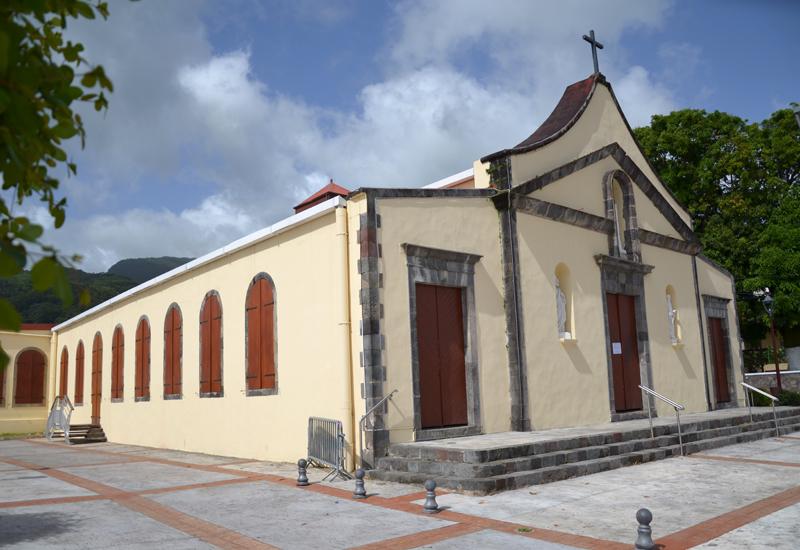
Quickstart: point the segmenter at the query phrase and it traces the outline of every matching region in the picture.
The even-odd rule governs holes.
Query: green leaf
[[[0,250],[0,277],[10,277],[22,271],[22,268],[16,260],[11,256],[7,254]]]
[[[79,304],[83,307],[91,305],[91,294],[88,289],[84,288],[80,293],[79,298]]]
[[[44,291],[54,286],[59,275],[59,270],[61,266],[51,257],[45,257],[34,264],[31,270],[31,277],[33,288],[38,291]]]
[[[17,233],[17,236],[22,239],[27,241],[32,242],[36,241],[42,235],[44,230],[43,227],[37,224],[32,224],[28,223],[21,228]]]
[[[55,294],[62,302],[65,307],[69,307],[72,303],[73,299],[72,289],[68,277],[66,270],[59,264],[57,264],[57,270],[55,282],[53,289]]]
[[[4,330],[19,331],[21,324],[21,319],[20,315],[11,303],[7,300],[3,298],[0,298],[0,329]]]

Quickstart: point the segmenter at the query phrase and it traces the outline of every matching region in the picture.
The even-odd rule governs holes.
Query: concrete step
[[[371,478],[397,482],[421,484],[428,479],[434,479],[440,487],[483,494],[552,482],[652,461],[680,455],[680,447],[675,444],[627,453],[544,467],[533,470],[521,471],[486,477],[438,475],[424,472],[392,471],[374,470],[369,473]],[[737,433],[693,441],[684,442],[684,451],[686,455],[716,448],[775,436],[774,427],[751,430],[743,430]],[[781,434],[800,430],[800,421],[782,425]]]
[[[390,446],[389,456],[443,461],[480,463],[574,449],[611,444],[650,438],[650,427],[644,427],[640,429],[623,431],[610,431],[601,433],[556,439],[484,449],[449,449],[445,447],[429,446],[422,446],[414,444],[395,444]],[[743,415],[737,417],[696,421],[684,421],[682,428],[684,434],[704,431],[710,429],[750,424],[749,416]],[[677,428],[674,422],[668,424],[654,426],[655,436],[677,435]],[[780,410],[777,415],[779,419],[800,418],[800,408]],[[773,417],[771,412],[753,412],[753,422],[771,421]]]
[[[679,445],[678,433],[650,438],[649,433],[647,438],[546,453],[515,458],[476,463],[411,458],[390,456],[379,459],[377,468],[388,471],[401,471],[422,473],[433,475],[461,477],[490,477],[524,471],[532,470],[614,456],[619,456],[649,449]],[[716,428],[700,431],[693,431],[683,434],[684,444],[705,439],[712,439],[750,431],[768,430],[774,427],[773,420]],[[787,426],[794,422],[800,422],[800,417],[779,418],[779,426]]]

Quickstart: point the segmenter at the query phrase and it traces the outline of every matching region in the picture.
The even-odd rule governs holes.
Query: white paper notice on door
[[[622,349],[621,342],[612,342],[612,354],[615,355],[621,355],[622,353]]]

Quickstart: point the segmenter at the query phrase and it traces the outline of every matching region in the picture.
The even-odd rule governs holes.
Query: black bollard
[[[367,493],[365,487],[364,481],[365,471],[360,468],[355,471],[355,489],[353,493],[353,499],[363,499],[367,498]]]
[[[635,544],[635,550],[654,550],[656,546],[652,538],[652,531],[650,524],[653,518],[652,514],[647,508],[640,508],[636,514],[636,519],[639,524],[637,530],[638,535]]]
[[[439,507],[436,501],[436,496],[435,492],[436,486],[436,482],[433,480],[427,480],[424,486],[426,490],[426,496],[424,504],[424,511],[427,513],[436,513],[439,511]]]
[[[308,462],[304,459],[300,459],[297,463],[298,469],[298,475],[296,485],[299,486],[309,486],[309,481],[306,472]]]

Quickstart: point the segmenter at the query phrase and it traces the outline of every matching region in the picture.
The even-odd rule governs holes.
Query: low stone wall
[[[769,392],[770,388],[776,386],[776,377],[774,373],[770,374],[760,374],[757,376],[746,376],[745,382],[758,388]],[[800,392],[800,372],[790,373],[782,373],[781,374],[782,389]]]

